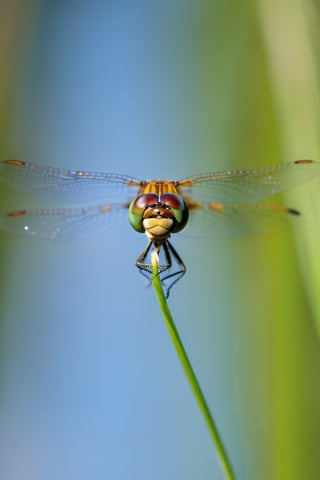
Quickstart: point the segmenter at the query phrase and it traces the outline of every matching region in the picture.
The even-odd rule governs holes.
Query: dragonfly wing
[[[31,192],[50,200],[61,201],[65,203],[85,203],[93,201],[101,200],[105,202],[128,202],[136,195],[140,181],[125,175],[60,169],[41,165],[13,160],[9,160],[0,163],[0,180],[6,183],[22,190]]]
[[[133,231],[129,224],[127,217],[127,209],[122,205],[102,205],[93,207],[75,208],[35,209],[14,211],[4,215],[0,216],[0,229],[14,233],[22,234],[33,237],[40,237],[53,240],[64,241],[77,241],[87,243],[119,243],[123,239],[127,241]]]
[[[208,203],[197,209],[190,212],[190,216],[189,223],[186,228],[186,235],[197,237],[221,237],[244,236],[273,233],[288,228],[291,223],[297,223],[299,220],[299,212],[295,210],[280,206],[252,204],[227,205]]]
[[[245,203],[262,199],[288,190],[320,177],[320,162],[308,160],[299,160],[294,162],[289,162],[258,169],[231,170],[217,173],[196,175],[178,182],[182,192],[187,197],[192,194],[192,199],[202,201],[212,201],[232,204],[237,203]]]

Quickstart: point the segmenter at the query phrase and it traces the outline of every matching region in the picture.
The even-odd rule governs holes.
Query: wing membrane
[[[101,206],[77,208],[35,209],[14,211],[4,215],[0,216],[0,229],[10,232],[26,235],[32,237],[40,237],[52,240],[65,241],[78,241],[88,243],[107,243],[117,242],[122,239],[126,242],[134,237],[129,234],[133,232],[127,219],[127,209],[120,205]]]
[[[102,200],[106,202],[129,201],[135,194],[139,187],[133,185],[139,185],[139,181],[126,175],[81,171],[60,169],[46,166],[12,160],[0,162],[0,180],[19,189],[35,193],[50,200],[61,201],[65,203],[80,202],[88,202]]]
[[[238,203],[245,203],[262,199],[288,190],[320,176],[320,163],[309,160],[299,160],[301,161],[283,163],[259,169],[233,170],[208,174],[204,174],[196,175],[178,182],[182,189],[188,196],[190,193],[195,200],[205,201],[209,200],[219,202],[231,204]]]
[[[292,224],[299,222],[299,214],[296,210],[270,205],[253,205],[255,204],[225,205],[208,203],[203,205],[202,207],[191,212],[189,222],[185,230],[186,235],[194,237],[227,237],[244,236],[273,233],[286,229]]]

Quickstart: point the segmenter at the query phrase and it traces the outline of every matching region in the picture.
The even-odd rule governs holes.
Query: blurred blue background
[[[123,173],[144,179],[157,178],[179,179],[194,173],[230,168],[253,167],[304,157],[319,159],[318,143],[308,130],[283,129],[296,113],[284,117],[270,43],[281,26],[285,42],[290,24],[298,44],[304,31],[297,23],[275,25],[270,38],[269,2],[173,1],[3,1],[0,6],[1,124],[0,146],[2,159],[13,158],[64,168]],[[223,478],[208,434],[170,342],[153,293],[133,264],[147,241],[134,232],[125,244],[97,247],[64,244],[0,234],[1,275],[0,304],[1,332],[0,477],[7,480],[106,479],[202,479]],[[319,266],[319,260],[311,257],[304,241],[285,234],[265,238],[198,240],[179,235],[172,241],[187,265],[187,274],[171,291],[170,307],[239,479],[250,480],[318,479],[319,409],[319,353],[317,333],[318,305],[314,292],[318,277],[308,270],[308,265]],[[309,47],[315,44],[320,20],[312,2],[302,2],[302,6],[278,2],[279,15],[296,10],[310,29]],[[1,212],[42,202],[1,184]],[[304,192],[289,198],[295,208],[306,201]],[[318,118],[318,98],[312,102],[313,119]],[[298,102],[299,87],[291,88],[292,102]],[[305,52],[289,51],[296,56],[297,68]],[[317,87],[318,67],[315,62],[312,74]],[[310,215],[315,218],[315,203],[309,202]],[[301,264],[298,252],[306,254]]]

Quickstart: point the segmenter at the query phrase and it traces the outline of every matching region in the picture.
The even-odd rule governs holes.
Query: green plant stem
[[[206,400],[186,352],[176,327],[167,303],[165,297],[158,270],[158,259],[156,255],[152,255],[152,277],[151,279],[164,320],[178,355],[180,361],[197,402],[206,423],[215,446],[220,463],[226,479],[231,480],[236,480],[224,446],[215,423],[212,416]]]

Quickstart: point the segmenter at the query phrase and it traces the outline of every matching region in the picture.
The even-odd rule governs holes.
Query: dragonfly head
[[[151,240],[160,242],[164,241],[169,237],[171,233],[176,233],[180,231],[185,227],[188,220],[188,208],[182,197],[175,194],[167,193],[160,196],[154,193],[137,196],[131,203],[129,209],[129,220],[132,227],[137,231],[141,233],[145,233]]]

